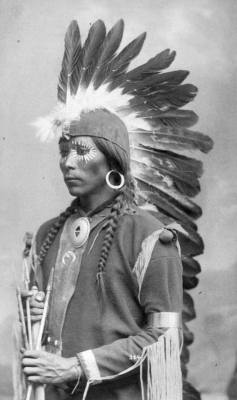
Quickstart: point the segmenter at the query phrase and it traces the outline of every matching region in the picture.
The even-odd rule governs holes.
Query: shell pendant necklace
[[[74,247],[77,248],[82,247],[86,242],[89,236],[90,232],[90,223],[88,218],[86,217],[79,217],[74,220],[70,225],[69,232],[71,241]]]
[[[69,230],[70,237],[73,245],[76,248],[83,246],[86,242],[89,236],[90,232],[90,225],[89,218],[96,214],[112,203],[112,199],[109,199],[102,204],[97,207],[93,210],[91,210],[88,214],[87,212],[87,217],[79,217],[74,220],[70,225]]]

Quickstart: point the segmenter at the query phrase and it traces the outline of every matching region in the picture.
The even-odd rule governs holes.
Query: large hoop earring
[[[123,175],[117,171],[115,170],[110,170],[106,175],[106,183],[108,186],[110,188],[114,190],[118,190],[122,188],[123,187],[125,183],[125,179]],[[110,182],[111,175],[112,176],[114,176],[116,182],[117,181],[119,177],[120,183],[117,185],[115,185]]]

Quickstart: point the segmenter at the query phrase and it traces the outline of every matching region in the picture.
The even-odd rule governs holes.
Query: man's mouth
[[[71,177],[66,177],[64,178],[65,182],[71,183],[83,181],[79,178]]]

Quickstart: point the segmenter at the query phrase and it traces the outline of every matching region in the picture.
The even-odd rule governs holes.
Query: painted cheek
[[[105,160],[103,156],[97,155],[96,157],[86,163],[85,169],[90,169],[90,171],[94,174],[99,175],[104,174],[105,176],[109,169]]]
[[[67,156],[63,157],[61,157],[60,164],[60,166],[62,170],[66,170],[69,168],[77,169],[80,165],[80,169],[81,167],[80,159],[79,157],[75,151],[71,151]]]

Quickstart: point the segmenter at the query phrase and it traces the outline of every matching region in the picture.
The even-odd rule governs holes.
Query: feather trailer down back
[[[210,137],[192,129],[199,117],[192,110],[186,109],[186,105],[194,99],[198,91],[194,85],[184,82],[190,72],[185,70],[165,71],[174,61],[176,52],[165,49],[143,64],[133,69],[129,68],[132,61],[141,51],[146,36],[144,32],[119,51],[124,29],[124,22],[120,19],[107,33],[104,21],[98,20],[91,27],[83,45],[77,21],[71,21],[65,36],[65,48],[58,86],[58,104],[49,116],[38,119],[35,124],[41,139],[46,140],[61,134],[63,122],[79,118],[82,112],[101,108],[105,108],[119,116],[127,127],[130,137],[132,173],[138,183],[138,198],[143,207],[153,208],[153,213],[166,224],[176,221],[184,228],[187,233],[179,232],[178,234],[181,245],[184,270],[184,291],[191,289],[199,283],[196,276],[200,271],[200,266],[193,257],[203,252],[203,242],[197,231],[196,219],[201,215],[201,208],[193,202],[192,198],[200,192],[199,180],[202,174],[202,162],[193,157],[194,152],[208,153],[214,144]],[[183,375],[187,373],[185,362],[188,358],[187,346],[192,342],[193,338],[186,324],[195,316],[194,306],[190,295],[185,291],[183,317],[184,338]]]

